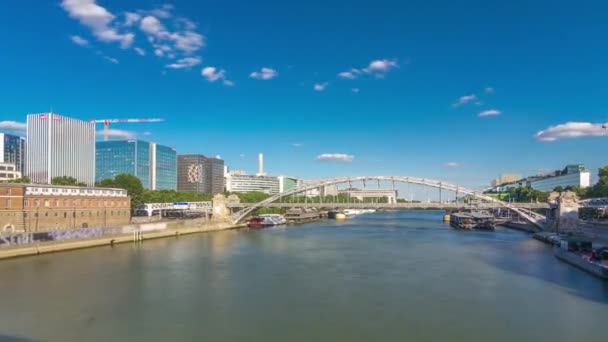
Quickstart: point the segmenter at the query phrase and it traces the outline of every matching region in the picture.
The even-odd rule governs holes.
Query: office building
[[[235,172],[231,172],[226,175],[226,191],[233,192],[240,192],[244,193],[249,192],[263,192],[271,195],[278,194],[280,190],[280,183],[278,177],[268,176],[249,175]]]
[[[210,158],[200,154],[194,155],[178,155],[178,190],[191,192],[213,194],[222,193],[224,190],[224,162],[219,156],[215,158]]]
[[[120,174],[130,174],[138,177],[141,181],[144,188],[150,189],[150,143],[139,140],[118,140],[114,141],[98,141],[96,144],[96,183],[106,179],[111,179]]]
[[[22,177],[22,173],[16,170],[17,169],[15,164],[7,163],[0,163],[0,182],[8,182],[13,181]]]
[[[177,153],[175,149],[167,146],[151,143],[151,190],[177,190]]]
[[[515,182],[516,182],[521,179],[522,179],[522,176],[518,174],[503,174],[498,178],[492,181],[492,184],[491,182],[492,187],[496,187],[501,185],[504,184],[509,184]]]
[[[577,164],[573,165],[568,165],[562,170],[557,170],[548,175],[539,177],[531,177],[526,183],[533,189],[548,192],[553,190],[558,187],[564,189],[568,187],[575,187],[586,188],[591,185],[591,173],[581,164]]]
[[[25,167],[25,173],[32,183],[49,184],[54,177],[68,176],[93,187],[95,180],[95,128],[93,123],[66,117],[52,113],[44,113],[42,114],[31,114],[27,116],[27,149]]]
[[[0,184],[0,226],[19,232],[39,232],[63,230],[79,228],[92,228],[115,227],[130,224],[131,202],[126,190],[105,188],[91,188],[45,185],[29,184]]]
[[[124,173],[134,175],[140,179],[144,188],[154,190],[177,190],[177,157],[175,149],[165,146],[140,140],[116,140],[114,141],[97,141],[96,146],[96,181],[114,178],[116,175]]]
[[[557,170],[548,174],[532,176],[509,182],[505,182],[497,185],[492,188],[492,192],[507,192],[510,188],[525,187],[529,187],[533,189],[546,192],[550,192],[559,187],[563,189],[570,187],[588,188],[591,184],[591,173],[581,164],[574,164],[572,165],[568,165],[562,170]]]
[[[16,171],[23,173],[25,168],[25,152],[26,145],[25,138],[19,136],[8,134],[0,133],[0,163],[14,164]]]

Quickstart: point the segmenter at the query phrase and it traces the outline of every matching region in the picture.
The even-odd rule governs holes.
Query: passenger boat
[[[480,211],[474,211],[466,212],[462,212],[452,213],[450,216],[450,224],[454,227],[459,229],[468,230],[495,230],[495,217],[491,214],[486,212]]]
[[[292,208],[287,211],[285,215],[285,220],[286,218],[287,223],[303,223],[315,221],[319,220],[320,216],[319,212],[313,209],[297,208]]]
[[[249,220],[247,224],[249,228],[263,228],[271,226],[281,225],[287,223],[286,219],[282,215],[276,214],[266,214],[262,215],[256,216]]]

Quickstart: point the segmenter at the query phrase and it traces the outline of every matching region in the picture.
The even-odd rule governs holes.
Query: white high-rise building
[[[68,176],[93,187],[95,180],[95,128],[94,123],[66,117],[52,113],[43,113],[41,114],[31,114],[27,116],[27,139],[26,174],[32,183],[49,184],[54,177]]]

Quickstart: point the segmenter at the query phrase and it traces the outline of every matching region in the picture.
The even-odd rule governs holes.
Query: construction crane
[[[93,119],[89,121],[96,124],[101,123],[104,125],[103,135],[104,137],[104,141],[107,141],[109,137],[109,128],[110,124],[119,123],[137,123],[160,122],[164,122],[164,119],[156,118],[141,118],[137,119],[103,119],[99,120]]]

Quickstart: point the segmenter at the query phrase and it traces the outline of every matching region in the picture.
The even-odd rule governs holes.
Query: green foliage
[[[114,179],[105,179],[96,184],[100,187],[120,188],[121,189],[127,190],[128,194],[131,198],[132,208],[138,208],[141,204],[145,203],[143,197],[144,189],[142,184],[139,178],[133,175],[129,174],[120,174],[116,175]]]
[[[255,215],[270,214],[285,214],[287,210],[286,208],[261,208],[255,211]]]
[[[261,192],[235,193],[226,192],[225,195],[228,196],[231,194],[234,194],[238,196],[242,204],[243,203],[257,203],[266,199],[270,197],[268,194]]]
[[[512,187],[508,189],[508,197],[504,200],[509,200],[517,202],[546,202],[548,197],[548,193],[541,191],[532,189],[532,188],[528,186],[526,187]]]
[[[608,197],[608,166],[603,166],[605,167],[600,168],[598,173],[599,179],[597,183],[593,187],[588,190],[586,195],[589,197]]]
[[[9,182],[14,183],[22,183],[26,184],[30,183],[30,181],[29,177],[26,176],[22,176],[22,177],[15,179]]]
[[[51,183],[52,185],[69,186],[86,186],[86,184],[82,182],[79,182],[76,178],[69,176],[59,176],[61,177],[56,177],[52,178]]]
[[[555,187],[553,191],[558,192],[564,192],[564,188],[560,186],[556,186],[558,187]]]

